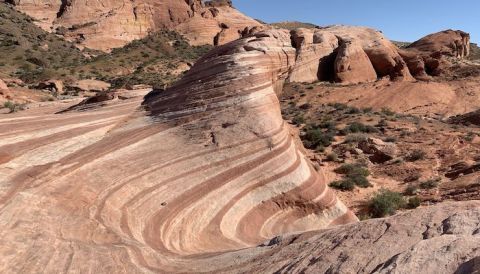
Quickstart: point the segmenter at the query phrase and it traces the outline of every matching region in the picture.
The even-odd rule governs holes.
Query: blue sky
[[[480,43],[480,0],[474,0],[402,0],[396,1],[384,0],[255,0],[233,0],[235,7],[251,17],[265,21],[269,23],[283,21],[300,21],[313,23],[319,25],[342,24],[368,26],[382,31],[389,39],[403,41],[414,41],[428,34],[447,29],[460,29],[470,33],[472,42]]]

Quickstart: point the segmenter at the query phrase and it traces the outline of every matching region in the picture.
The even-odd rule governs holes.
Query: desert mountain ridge
[[[191,45],[219,45],[240,38],[242,33],[262,24],[236,10],[229,1],[206,1],[205,3],[201,0],[161,0],[123,1],[112,0],[99,2],[95,1],[75,0],[70,1],[50,0],[32,1],[2,0],[13,5],[17,9],[36,19],[36,23],[47,31],[59,34],[81,46],[106,51],[121,47],[134,40],[143,38],[153,32],[167,29],[176,31],[185,36]]]

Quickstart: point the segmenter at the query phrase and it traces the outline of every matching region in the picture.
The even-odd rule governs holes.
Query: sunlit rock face
[[[37,20],[38,25],[48,31],[53,31],[63,35],[68,39],[77,43],[81,46],[107,51],[124,45],[133,40],[143,38],[151,32],[166,29],[175,30],[186,36],[192,45],[199,45],[212,44],[220,45],[239,38],[245,30],[262,26],[259,22],[239,12],[230,4],[216,1],[206,5],[200,0],[141,0],[137,1],[123,0],[92,1],[82,0],[44,0],[38,1],[22,0],[3,1],[14,4],[17,9],[28,14]]]

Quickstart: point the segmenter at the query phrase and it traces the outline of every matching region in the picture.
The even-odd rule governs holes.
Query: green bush
[[[371,215],[376,218],[380,218],[395,214],[397,210],[405,207],[407,203],[401,194],[393,191],[383,189],[379,192],[370,200],[369,207]]]
[[[346,135],[350,133],[377,133],[378,131],[375,127],[368,125],[364,125],[363,123],[357,122],[353,122],[343,129],[341,130],[341,134],[344,135]]]
[[[336,173],[341,174],[348,176],[354,176],[358,175],[366,177],[370,175],[369,170],[364,167],[358,164],[344,164],[334,170]]]
[[[306,133],[302,138],[304,144],[306,148],[311,149],[315,149],[318,147],[325,147],[323,148],[330,146],[334,139],[335,134],[331,131],[323,131],[322,129],[318,128],[314,128],[312,129],[308,129]]]
[[[296,125],[300,125],[305,123],[305,119],[303,115],[296,115],[292,120],[292,122]]]
[[[406,189],[404,193],[407,195],[413,195],[417,194],[418,190],[418,187],[414,185],[409,185]]]
[[[358,143],[364,141],[366,141],[368,138],[368,136],[364,134],[348,134],[345,139],[345,143]]]
[[[354,190],[355,186],[355,184],[352,180],[344,179],[345,180],[335,181],[329,184],[330,187],[343,191],[350,191]]]
[[[327,158],[327,161],[335,162],[338,161],[338,155],[336,153],[332,152],[333,153],[329,153],[326,158]]]
[[[431,179],[433,180],[428,180],[424,182],[421,182],[420,184],[420,188],[425,189],[432,189],[437,187],[438,185],[438,180],[435,180]]]
[[[391,116],[395,115],[395,112],[387,108],[382,108],[381,113],[387,116]]]
[[[24,104],[20,104],[9,101],[6,101],[3,106],[4,108],[8,108],[10,112],[11,113],[26,109]]]
[[[414,209],[420,206],[421,204],[421,199],[419,197],[415,196],[416,197],[413,197],[409,199],[407,204],[407,208],[412,209]]]
[[[371,187],[372,186],[366,177],[369,175],[369,170],[358,164],[345,164],[334,170],[338,173],[344,175],[344,178],[340,181],[335,182],[330,185],[334,188],[346,191],[350,191],[354,189],[354,186],[357,186],[363,188]]]

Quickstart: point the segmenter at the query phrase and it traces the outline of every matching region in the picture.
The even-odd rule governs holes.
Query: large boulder
[[[398,150],[396,145],[393,143],[385,142],[379,139],[375,138],[369,138],[366,140],[364,140],[358,143],[358,148],[368,155],[371,162],[377,164],[386,162],[394,159],[397,155]]]
[[[335,78],[336,82],[351,84],[373,81],[377,79],[376,73],[367,55],[357,41],[342,41],[341,45],[338,51],[334,66]]]

